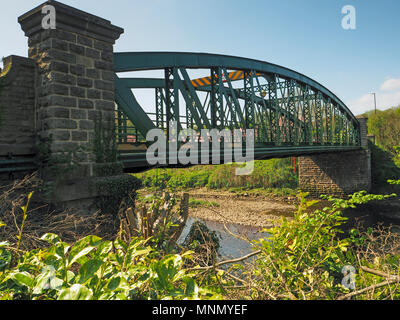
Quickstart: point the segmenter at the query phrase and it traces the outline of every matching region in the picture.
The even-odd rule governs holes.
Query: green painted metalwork
[[[164,102],[165,98],[163,96],[162,88],[155,88],[156,109],[156,126],[159,128],[164,129]]]
[[[118,142],[125,142],[128,131],[125,120],[129,119],[142,138],[143,144],[147,131],[155,127],[165,129],[170,137],[168,125],[169,121],[178,121],[178,130],[184,127],[197,129],[230,128],[255,129],[258,154],[263,150],[269,157],[275,149],[277,156],[289,151],[297,155],[300,149],[304,153],[346,150],[360,148],[360,133],[358,121],[342,101],[324,86],[306,76],[289,69],[262,61],[229,56],[197,53],[149,52],[138,52],[134,53],[115,53],[114,58],[116,76],[115,84],[117,108]],[[155,89],[155,99],[154,112],[145,112],[136,100],[134,89]],[[144,70],[161,70],[164,78],[122,77],[123,72],[143,71]],[[189,75],[192,70],[203,72],[204,78],[197,78]],[[137,136],[135,142],[141,141]],[[152,121],[151,115],[156,116]]]

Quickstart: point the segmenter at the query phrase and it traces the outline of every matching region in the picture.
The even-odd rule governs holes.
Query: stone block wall
[[[343,197],[349,194],[362,190],[369,190],[371,186],[370,152],[367,150],[361,150],[357,151],[351,151],[339,153],[329,153],[303,157],[299,157],[299,185],[301,190],[305,192],[309,192],[312,197],[319,197],[320,194],[326,194],[339,197]]]
[[[36,65],[31,59],[17,56],[9,56],[4,59],[4,67],[3,72],[0,77],[0,159],[12,156],[21,156],[34,154],[35,136],[35,69]]]
[[[363,190],[369,191],[371,187],[371,153],[368,147],[368,142],[367,133],[368,133],[367,122],[368,118],[359,118],[361,146],[360,150],[350,151],[338,153],[328,153],[312,155],[312,156],[299,157],[299,188],[305,192],[309,192],[311,197],[317,198],[322,194],[330,195],[342,198],[352,193]]]
[[[18,20],[28,39],[29,57],[36,62],[38,69],[37,87],[38,99],[37,128],[38,135],[44,138],[52,137],[50,148],[52,155],[62,154],[69,150],[79,150],[78,159],[80,163],[79,169],[76,173],[77,177],[88,177],[93,176],[93,165],[94,157],[92,149],[94,134],[94,120],[102,113],[103,122],[113,122],[115,113],[113,59],[113,45],[124,30],[112,25],[109,21],[54,1],[44,3],[54,6],[56,10],[56,29],[44,29],[40,27],[43,16],[41,12],[42,5],[21,16]]]

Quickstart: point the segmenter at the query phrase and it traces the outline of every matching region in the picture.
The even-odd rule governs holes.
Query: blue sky
[[[378,108],[383,109],[400,104],[400,43],[399,39],[400,27],[400,0],[252,0],[113,0],[62,0],[61,2],[108,19],[114,24],[124,28],[125,32],[117,42],[115,51],[187,51],[226,54],[263,60],[285,66],[305,74],[319,82],[332,91],[347,104],[352,111],[357,114],[373,108],[373,96],[369,93],[376,92]],[[19,0],[3,2],[1,6],[1,40],[0,55],[5,56],[12,54],[27,56],[27,41],[17,21],[17,17],[45,1]],[[356,10],[356,30],[343,30],[341,23],[344,16],[341,11],[344,5],[353,5]]]

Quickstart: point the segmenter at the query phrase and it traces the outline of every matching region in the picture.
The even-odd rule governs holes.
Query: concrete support
[[[318,197],[322,194],[332,195],[338,197],[344,197],[349,194],[363,190],[369,191],[371,187],[371,155],[368,148],[367,129],[367,118],[359,118],[361,133],[361,143],[362,149],[355,151],[351,151],[339,153],[328,153],[302,157],[299,157],[299,186],[302,191],[309,192],[311,197]]]

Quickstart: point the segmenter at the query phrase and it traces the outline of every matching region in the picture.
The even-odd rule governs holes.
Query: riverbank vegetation
[[[226,261],[207,260],[199,258],[208,242],[213,242],[213,235],[204,236],[208,231],[200,226],[200,232],[190,232],[191,238],[183,245],[163,245],[163,234],[175,224],[165,221],[160,232],[147,236],[138,232],[127,240],[122,227],[108,239],[95,235],[82,233],[78,240],[65,240],[55,231],[42,234],[42,230],[50,230],[45,221],[35,226],[26,227],[38,212],[30,190],[18,201],[9,201],[11,194],[3,191],[0,219],[0,258],[0,299],[8,300],[29,299],[35,300],[160,299],[372,299],[400,299],[400,240],[399,235],[387,229],[352,229],[349,234],[344,234],[341,228],[346,221],[342,210],[372,201],[383,200],[392,196],[375,195],[359,192],[344,200],[327,197],[330,204],[324,208],[310,211],[316,200],[307,201],[306,195],[299,193],[299,205],[292,219],[281,218],[280,227],[266,230],[271,236],[251,242],[254,250],[247,256]],[[149,209],[153,215],[171,211],[170,206],[156,205],[162,203],[156,195]],[[32,185],[25,185],[20,191],[28,191]],[[400,183],[393,179],[392,184]],[[200,246],[204,249],[195,251]],[[119,221],[114,215],[113,220]]]
[[[190,188],[226,189],[235,192],[246,190],[262,189],[271,192],[278,191],[283,189],[289,192],[296,189],[298,185],[298,177],[296,167],[291,162],[288,158],[285,159],[275,159],[256,161],[254,163],[254,170],[252,174],[239,176],[235,174],[235,170],[240,164],[209,165],[195,166],[189,168],[173,169],[168,169],[158,168],[134,175],[142,180],[144,187],[155,189],[165,189],[174,191],[179,190],[184,190]]]
[[[368,117],[368,133],[373,136],[374,143],[370,143],[369,145],[371,152],[372,186],[374,192],[382,193],[383,192],[400,192],[399,186],[390,186],[385,182],[400,176],[400,106],[381,111],[379,110],[366,112],[364,116]]]

